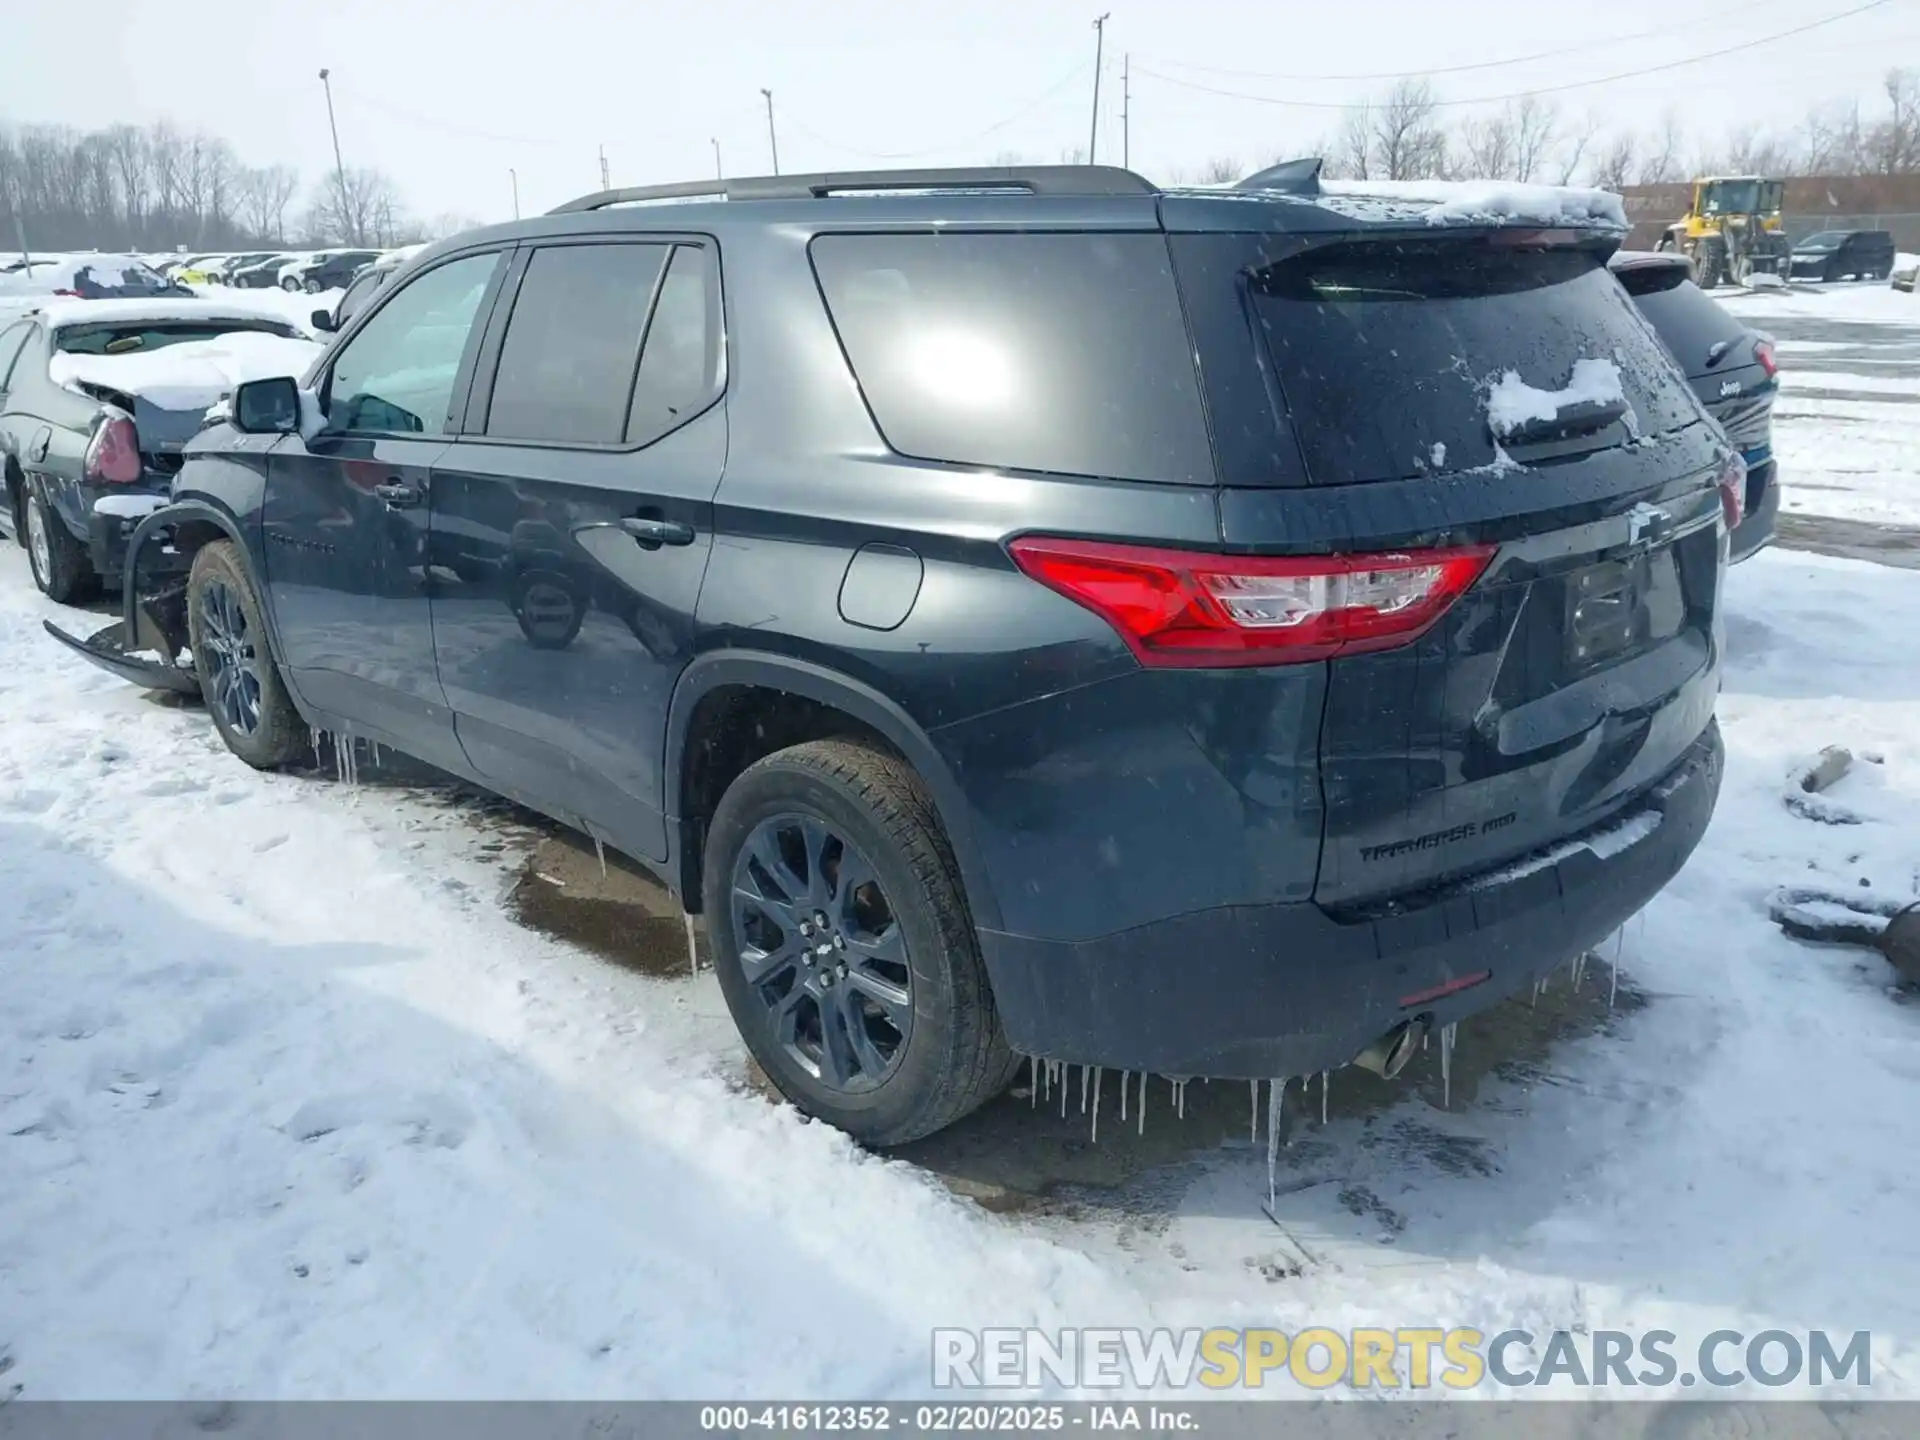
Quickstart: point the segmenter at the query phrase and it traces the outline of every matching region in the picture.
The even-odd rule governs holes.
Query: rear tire
[[[293,294],[300,293],[301,283],[296,277],[288,276],[281,280],[281,288],[288,293]]]
[[[268,643],[261,600],[238,551],[230,541],[207,544],[195,555],[187,587],[189,638],[202,695],[224,743],[238,757],[258,770],[278,769],[311,756],[311,740],[279,674]]]
[[[317,279],[310,277],[302,283],[306,294],[313,295],[321,293],[323,287]]]
[[[925,786],[904,761],[860,743],[828,739],[795,746],[762,759],[739,776],[721,799],[706,837],[703,884],[710,941],[723,994],[748,1046],[765,1073],[797,1108],[873,1146],[899,1145],[947,1127],[1006,1088],[1019,1062],[1004,1038],[955,861]]]
[[[66,604],[89,598],[99,589],[99,581],[86,548],[73,536],[54,509],[37,493],[28,493],[24,505],[24,535],[32,575],[37,587],[55,603]]]

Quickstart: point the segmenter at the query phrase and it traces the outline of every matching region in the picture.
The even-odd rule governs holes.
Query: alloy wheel
[[[51,583],[52,565],[51,539],[44,505],[30,498],[25,505],[29,554],[35,578],[44,588]]]
[[[256,641],[237,594],[223,580],[208,580],[201,591],[202,645],[212,692],[210,700],[230,729],[249,736],[258,729],[261,719],[261,663]]]
[[[904,1055],[913,1024],[912,978],[904,935],[876,873],[866,856],[828,822],[811,815],[785,814],[765,819],[752,831],[735,861],[730,901],[737,956],[751,994],[765,1006],[774,1039],[820,1084],[848,1094],[872,1090],[891,1075]]]

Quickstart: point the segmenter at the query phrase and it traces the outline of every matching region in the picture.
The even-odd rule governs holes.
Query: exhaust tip
[[[1353,1060],[1352,1064],[1388,1079],[1395,1078],[1418,1051],[1427,1027],[1423,1018],[1399,1023],[1361,1051]]]

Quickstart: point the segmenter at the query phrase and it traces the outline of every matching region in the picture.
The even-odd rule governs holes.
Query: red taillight
[[[1756,360],[1770,378],[1778,375],[1778,368],[1774,352],[1774,346],[1771,341],[1762,339],[1755,342],[1754,351]]]
[[[1729,456],[1719,478],[1719,487],[1726,529],[1730,533],[1739,525],[1744,511],[1744,494],[1747,476],[1747,466],[1738,454]]]
[[[1022,537],[1008,547],[1022,572],[1102,616],[1115,627],[1144,665],[1204,667],[1282,664],[1392,647],[1406,643],[1428,628],[1485,570],[1493,546],[1375,554],[1289,557],[1235,556],[1049,537]]]
[[[97,425],[84,456],[84,475],[90,481],[115,484],[130,483],[140,480],[143,472],[135,427],[131,419],[123,415],[108,415]]]

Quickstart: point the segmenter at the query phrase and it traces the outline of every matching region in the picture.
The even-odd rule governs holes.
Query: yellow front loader
[[[1697,284],[1710,289],[1724,281],[1745,285],[1753,273],[1768,273],[1784,278],[1788,271],[1791,245],[1782,227],[1783,181],[1752,176],[1697,178],[1693,183],[1691,206],[1687,214],[1667,228],[1657,248],[1687,254],[1693,262]]]

